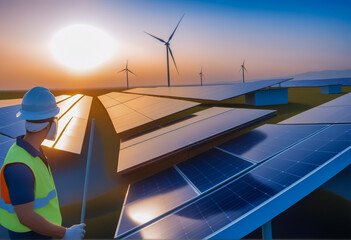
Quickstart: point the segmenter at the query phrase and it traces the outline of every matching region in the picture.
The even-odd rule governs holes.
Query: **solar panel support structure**
[[[272,232],[271,221],[269,221],[263,225],[262,226],[262,238],[265,240],[271,240],[272,238]]]
[[[321,94],[338,94],[342,93],[342,85],[340,84],[335,84],[337,85],[333,85],[321,86]]]
[[[276,105],[284,104],[288,104],[288,89],[286,88],[275,88],[277,89],[272,89],[260,90],[252,92],[245,94],[245,103],[249,105],[257,106]]]
[[[89,142],[89,146],[88,153],[86,170],[84,187],[83,198],[82,207],[80,223],[84,223],[85,215],[86,204],[87,192],[89,176],[90,169],[91,155],[93,146],[94,130],[95,123],[95,119],[92,119],[90,137]]]

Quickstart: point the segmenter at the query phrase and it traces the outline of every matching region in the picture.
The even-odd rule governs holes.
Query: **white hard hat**
[[[21,108],[15,117],[26,120],[43,120],[48,119],[54,117],[58,114],[60,109],[56,104],[56,100],[54,96],[47,88],[41,87],[34,87],[25,94],[22,100]]]

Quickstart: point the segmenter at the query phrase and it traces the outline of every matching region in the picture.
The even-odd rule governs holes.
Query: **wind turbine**
[[[247,69],[245,67],[245,60],[244,60],[242,65],[241,66],[240,70],[239,71],[239,72],[242,71],[243,77],[243,83],[245,83],[245,79],[244,74],[245,70],[247,73]]]
[[[122,70],[117,73],[120,73],[125,71],[126,73],[127,88],[128,89],[129,89],[129,85],[128,74],[129,72],[136,76],[136,74],[135,74],[130,70],[128,68],[128,59],[126,62],[126,65],[125,69]]]
[[[201,87],[203,85],[203,81],[202,81],[204,76],[205,76],[203,73],[203,69],[201,66],[201,72],[199,73],[201,82]]]
[[[180,23],[184,16],[184,13],[183,15],[176,26],[174,30],[170,36],[167,42],[162,39],[155,36],[146,32],[145,33],[158,40],[163,43],[166,47],[167,57],[167,71],[168,87],[170,87],[170,80],[169,63],[169,52],[171,56],[174,63],[176,69],[178,73],[179,74],[176,63],[173,56],[172,51],[170,47],[170,42]]]

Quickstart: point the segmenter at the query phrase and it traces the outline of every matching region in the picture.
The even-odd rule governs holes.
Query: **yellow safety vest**
[[[1,170],[0,189],[1,187],[0,208],[0,224],[6,228],[14,232],[28,232],[32,230],[21,224],[10,200],[7,185],[3,173],[5,166],[12,163],[22,163],[27,165],[32,171],[35,179],[34,188],[34,211],[49,221],[60,226],[62,223],[62,219],[56,190],[50,168],[48,168],[39,156],[34,157],[25,150],[14,143],[11,147],[8,152]]]

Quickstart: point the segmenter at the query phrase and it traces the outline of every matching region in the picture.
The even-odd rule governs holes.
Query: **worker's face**
[[[56,139],[58,124],[57,118],[56,117],[54,118],[53,119],[48,126],[48,131],[46,137],[46,139],[50,140],[54,140]]]

